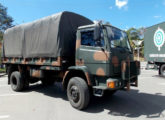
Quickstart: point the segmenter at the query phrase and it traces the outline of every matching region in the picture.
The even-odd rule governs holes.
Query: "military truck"
[[[88,104],[92,95],[103,97],[105,91],[109,91],[109,96],[118,90],[129,90],[131,85],[136,87],[138,83],[138,76],[140,73],[140,63],[133,60],[133,53],[126,33],[123,31],[109,24],[95,23],[84,17],[75,13],[65,11],[65,12],[58,13],[51,16],[40,19],[33,22],[16,26],[5,31],[4,36],[2,62],[6,65],[8,77],[8,83],[11,84],[11,88],[15,91],[21,91],[28,88],[29,84],[41,80],[43,85],[52,85],[55,81],[62,82],[63,87],[67,92],[68,99],[73,107],[81,110],[87,107]]]
[[[145,59],[149,62],[147,63],[151,63],[157,66],[153,67],[156,69],[158,68],[158,74],[165,77],[165,44],[164,46],[165,40],[165,22],[162,23],[158,24],[157,24],[147,28],[145,31],[144,38],[144,51]]]

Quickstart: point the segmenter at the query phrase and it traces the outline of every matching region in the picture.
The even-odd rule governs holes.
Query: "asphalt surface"
[[[72,107],[67,99],[66,92],[62,90],[61,84],[57,83],[53,86],[49,87],[43,87],[39,82],[30,86],[29,90],[22,92],[13,92],[10,87],[7,83],[7,76],[1,76],[0,79],[0,120],[127,120],[131,119],[142,120],[148,119],[159,120],[165,120],[165,78],[159,77],[156,70],[145,70],[142,63],[143,68],[139,77],[139,85],[137,88],[132,86],[130,91],[120,91],[116,92],[113,96],[104,98],[93,98],[89,106],[86,110],[82,111],[77,110]]]

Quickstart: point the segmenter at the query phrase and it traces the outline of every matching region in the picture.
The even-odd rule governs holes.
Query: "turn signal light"
[[[107,87],[110,88],[115,88],[115,82],[113,81],[109,81],[111,82],[107,82]]]

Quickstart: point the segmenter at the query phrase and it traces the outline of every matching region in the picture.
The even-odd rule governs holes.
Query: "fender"
[[[66,71],[64,77],[63,78],[63,82],[62,82],[64,85],[65,80],[70,72],[73,70],[78,71],[82,71],[84,74],[86,78],[88,85],[91,86],[91,84],[92,86],[90,73],[87,67],[85,66],[72,66],[68,68],[68,71]]]

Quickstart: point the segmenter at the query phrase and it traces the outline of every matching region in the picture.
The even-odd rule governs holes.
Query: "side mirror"
[[[100,25],[98,23],[95,25],[94,32],[94,40],[96,41],[100,40],[101,35],[99,34],[101,33],[100,30]]]

